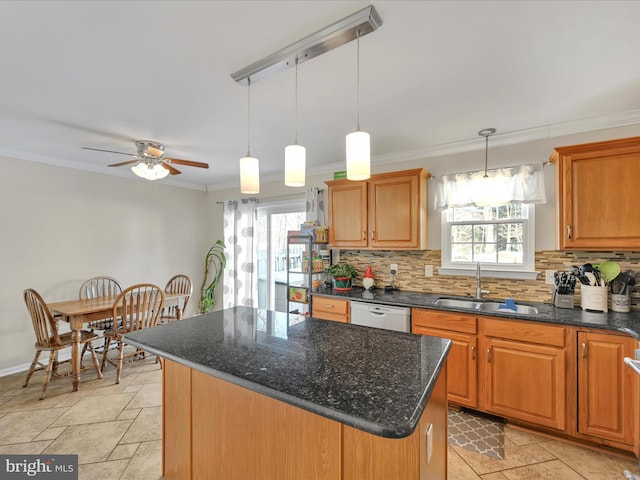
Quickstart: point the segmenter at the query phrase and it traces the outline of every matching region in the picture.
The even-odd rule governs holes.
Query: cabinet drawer
[[[349,314],[349,300],[319,296],[312,296],[312,317],[317,318],[338,321],[348,322]]]
[[[507,339],[524,342],[559,347],[565,347],[565,328],[560,326],[546,325],[535,322],[499,320],[500,319],[482,318],[484,335],[488,337],[493,337]]]
[[[433,310],[414,308],[412,314],[412,325],[413,329],[420,327],[425,327],[462,333],[477,334],[477,319],[475,316],[456,313],[451,313]]]

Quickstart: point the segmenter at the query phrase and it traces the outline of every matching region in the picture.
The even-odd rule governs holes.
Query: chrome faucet
[[[481,285],[481,271],[480,262],[477,262],[476,275],[476,293],[475,298],[480,299],[482,299],[484,294],[489,292],[485,290],[482,290]]]

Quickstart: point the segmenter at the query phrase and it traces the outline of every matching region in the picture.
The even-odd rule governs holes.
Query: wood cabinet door
[[[328,203],[329,213],[329,244],[333,247],[364,247],[368,246],[367,235],[368,228],[367,221],[367,182],[350,182],[328,186],[329,199]]]
[[[416,325],[411,332],[415,333],[449,339],[453,342],[447,358],[447,368],[448,374],[447,387],[448,401],[473,408],[478,406],[477,369],[477,336],[458,333]]]
[[[313,318],[329,320],[345,323],[350,323],[350,304],[349,300],[314,295],[312,298],[312,308],[311,313]]]
[[[487,412],[561,430],[565,429],[566,415],[565,401],[566,389],[565,353],[564,349],[495,338],[485,338],[484,376],[485,406]]]
[[[420,220],[420,211],[422,207],[420,204],[419,185],[420,178],[417,174],[374,179],[369,182],[369,245],[374,248],[400,248],[407,249],[418,248],[421,237],[419,229],[421,225]]]
[[[632,445],[637,441],[637,407],[638,403],[637,392],[638,384],[636,375],[623,361],[625,356],[633,357],[634,349],[637,341],[629,337],[589,332],[578,332],[578,433]]]
[[[556,148],[552,156],[558,163],[557,174],[557,187],[559,207],[559,241],[561,249],[623,250],[637,250],[640,246],[640,211],[637,207],[637,188],[640,177],[640,136],[627,139]]]

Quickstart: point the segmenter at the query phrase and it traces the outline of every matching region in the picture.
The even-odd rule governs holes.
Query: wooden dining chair
[[[122,289],[118,281],[111,277],[107,276],[96,276],[85,281],[80,287],[79,296],[80,299],[87,299],[108,296],[115,296],[121,293]],[[91,330],[105,330],[113,327],[113,318],[106,319],[90,322],[88,325]]]
[[[23,292],[25,302],[31,317],[36,338],[35,346],[36,350],[35,356],[27,374],[23,387],[27,387],[34,372],[45,369],[45,375],[40,400],[45,399],[47,387],[52,377],[52,374],[59,364],[66,363],[71,360],[58,362],[57,351],[72,346],[71,332],[59,334],[57,322],[51,313],[47,305],[38,292],[32,289],[28,289]],[[82,329],[80,342],[90,350],[93,362],[98,378],[102,378],[96,354],[91,341],[97,338],[96,334]],[[44,365],[38,361],[42,351],[50,351],[48,364]]]
[[[186,308],[192,292],[192,282],[189,276],[183,274],[179,274],[172,277],[167,283],[164,290],[167,293],[175,293],[184,294],[185,296],[178,300],[177,305],[166,306],[164,307],[158,323],[166,323],[175,321],[180,319]]]
[[[113,323],[112,328],[105,330],[104,335],[105,340],[101,368],[103,370],[107,362],[115,366],[117,370],[115,383],[119,384],[123,364],[125,358],[131,361],[144,357],[143,353],[138,348],[125,353],[125,343],[123,336],[127,333],[155,326],[162,310],[164,302],[164,293],[158,286],[151,284],[138,284],[127,288],[118,295],[113,307],[113,318],[121,317],[121,321]],[[112,342],[117,346],[113,349],[107,348]],[[118,357],[114,358],[109,354],[117,352]]]

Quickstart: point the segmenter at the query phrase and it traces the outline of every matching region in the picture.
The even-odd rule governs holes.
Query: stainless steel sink
[[[439,298],[434,301],[434,305],[436,305],[445,308],[449,307],[454,308],[458,308],[477,309],[481,302],[475,300],[469,299],[463,299]]]
[[[505,308],[503,302],[483,301],[474,299],[452,298],[440,298],[433,301],[434,305],[445,308],[456,308],[481,311],[491,313],[528,314],[538,314],[538,308],[527,305],[522,305],[516,304],[515,309],[509,308]],[[503,308],[499,308],[502,304]]]
[[[526,305],[515,305],[515,310],[511,308],[505,308],[503,304],[496,302],[486,302],[479,304],[478,311],[490,312],[523,314],[538,314],[538,308]],[[503,305],[503,308],[500,308],[500,305]]]

